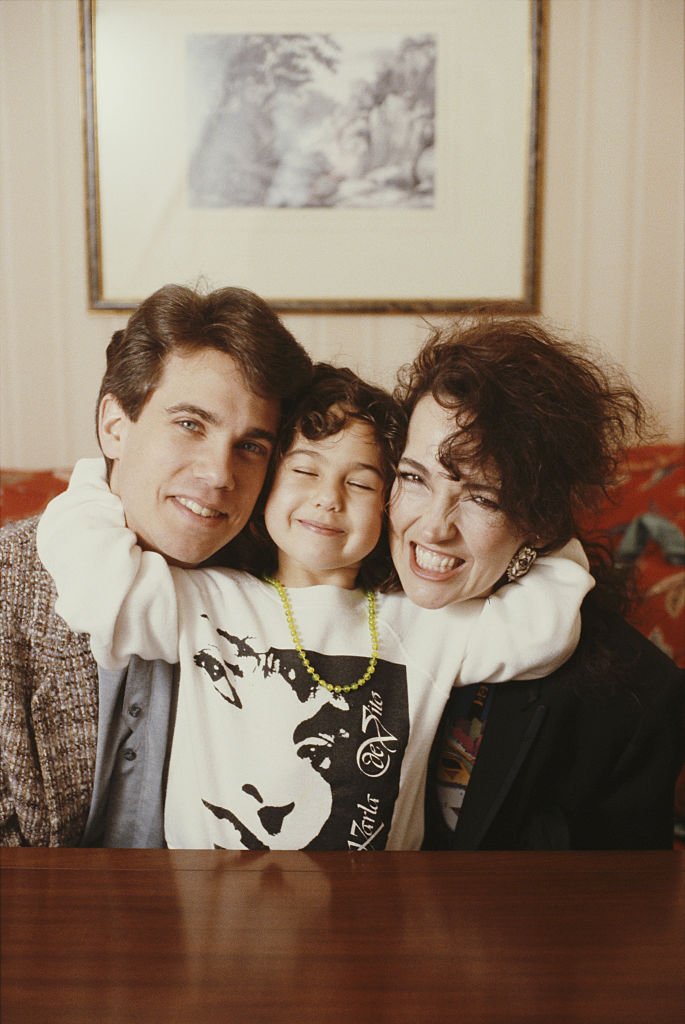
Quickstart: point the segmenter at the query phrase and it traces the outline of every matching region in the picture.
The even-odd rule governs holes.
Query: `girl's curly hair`
[[[406,433],[405,418],[400,406],[387,391],[364,381],[350,369],[321,362],[315,364],[311,381],[302,393],[282,425],[268,477],[250,525],[250,535],[244,546],[239,566],[258,576],[274,574],[277,566],[277,550],[264,525],[264,507],[278,466],[298,433],[314,442],[337,434],[353,420],[371,425],[380,452],[385,488],[385,505],[384,526],[378,544],[363,561],[356,584],[374,590],[393,575],[387,537],[387,501]]]

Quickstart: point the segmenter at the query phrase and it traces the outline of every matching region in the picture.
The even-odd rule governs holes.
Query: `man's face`
[[[263,484],[278,427],[279,409],[277,400],[261,398],[247,389],[238,366],[230,356],[212,348],[168,356],[160,381],[135,423],[128,418],[112,395],[104,398],[100,409],[99,430],[104,455],[113,460],[110,487],[122,500],[127,522],[145,549],[159,552],[176,565],[193,566],[203,562],[237,535],[248,520]]]

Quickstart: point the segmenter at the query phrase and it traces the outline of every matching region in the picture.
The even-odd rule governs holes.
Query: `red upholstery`
[[[10,521],[26,518],[41,513],[50,499],[66,488],[70,475],[71,469],[41,470],[1,469],[0,474],[0,526]]]
[[[632,449],[629,454],[622,479],[594,523],[592,532],[616,549],[634,518],[650,512],[671,524],[685,534],[685,445],[659,445]],[[681,666],[685,668],[685,564],[669,563],[658,543],[650,538],[635,562],[639,600],[630,617],[634,625]]]

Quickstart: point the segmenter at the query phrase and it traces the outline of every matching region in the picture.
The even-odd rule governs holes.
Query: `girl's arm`
[[[480,612],[473,617],[458,682],[461,686],[477,682],[495,682],[516,678],[541,678],[551,673],[568,659],[577,646],[581,630],[580,608],[584,598],[594,585],[585,553],[579,540],[573,539],[553,554],[539,557],[527,575],[515,582],[507,584],[490,597],[466,604],[481,606]]]
[[[174,572],[160,554],[141,550],[135,534],[126,526],[122,503],[107,485],[104,459],[80,460],[74,469],[68,489],[50,502],[38,525],[37,542],[39,556],[55,581],[58,594],[55,608],[72,630],[90,634],[91,650],[97,662],[105,668],[123,668],[133,654],[148,660],[161,659],[172,664],[178,660],[178,616]]]

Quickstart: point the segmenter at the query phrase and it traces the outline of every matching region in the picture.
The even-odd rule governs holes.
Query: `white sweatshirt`
[[[245,573],[221,568],[185,570],[169,566],[161,555],[142,551],[125,522],[121,501],[106,485],[104,460],[82,460],[75,469],[68,490],[51,502],[38,527],[38,550],[59,591],[56,609],[73,630],[90,633],[93,655],[104,668],[124,667],[131,655],[180,663],[180,683],[165,806],[166,841],[170,847],[256,849],[418,849],[423,834],[423,794],[428,753],[451,686],[547,676],[575,650],[580,631],[580,604],[593,584],[580,543],[572,541],[557,555],[541,557],[526,577],[491,596],[434,610],[419,609],[402,594],[377,594],[378,664],[368,684],[353,693],[335,696],[308,677],[295,650],[279,596],[273,587]],[[371,654],[365,594],[328,585],[288,590],[300,638],[316,671],[328,682],[349,684],[364,674]]]

